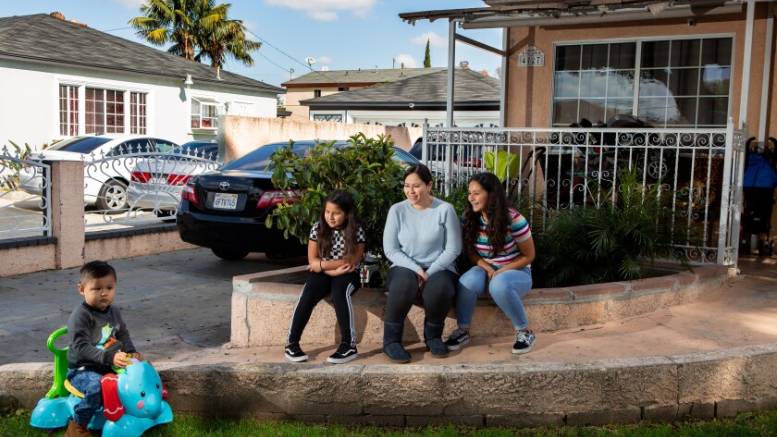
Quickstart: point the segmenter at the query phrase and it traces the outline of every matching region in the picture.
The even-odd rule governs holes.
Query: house
[[[192,61],[93,29],[83,24],[65,20],[61,13],[0,17],[0,95],[4,96],[0,110],[0,142],[10,141],[37,146],[58,139],[85,134],[120,133],[153,135],[180,143],[194,139],[216,139],[218,132],[218,116],[224,114],[237,114],[264,117],[276,117],[276,95],[285,90],[262,82],[222,70],[218,73],[209,66]]]
[[[467,141],[483,139],[482,149],[508,148],[504,158],[524,163],[513,170],[517,195],[528,195],[556,209],[599,202],[601,182],[615,185],[624,168],[634,169],[643,176],[643,185],[661,183],[674,216],[685,217],[686,238],[675,243],[692,261],[736,265],[742,203],[742,176],[747,138],[754,138],[756,146],[777,135],[777,83],[774,26],[777,2],[748,0],[653,0],[484,0],[483,7],[399,13],[401,19],[411,24],[421,20],[448,20],[448,65],[453,66],[457,41],[502,56],[499,130],[453,129],[455,87],[448,91],[446,128],[428,128],[426,146],[468,147]],[[502,47],[493,47],[459,33],[458,29],[502,29]],[[631,128],[617,124],[618,120],[632,120]],[[533,226],[544,225],[547,215],[542,215]],[[598,127],[606,123],[619,129],[605,130]],[[448,69],[450,83],[458,71]],[[698,233],[698,241],[691,241],[691,234]]]
[[[446,118],[447,76],[446,68],[428,74],[402,79],[391,83],[304,100],[299,103],[310,108],[310,119],[315,120],[323,119],[340,122],[411,126],[421,126],[426,122],[433,126],[443,124]],[[459,68],[455,75],[455,97],[456,123],[460,126],[491,126],[499,123],[499,104],[500,82],[495,79],[465,68]]]
[[[288,81],[281,85],[287,90],[286,96],[285,109],[292,113],[291,117],[308,120],[309,116],[308,107],[300,103],[303,100],[325,96],[335,93],[363,88],[440,71],[440,68],[403,68],[381,69],[370,69],[342,70],[314,71]],[[322,115],[312,120],[327,121],[326,117]]]
[[[724,127],[729,117],[762,142],[766,136],[777,136],[777,118],[773,115],[777,100],[777,77],[775,70],[774,16],[777,5],[773,2],[705,0],[648,1],[626,0],[607,2],[591,1],[484,0],[485,7],[401,13],[399,17],[410,23],[420,20],[448,20],[453,40],[499,54],[503,57],[502,126],[531,127],[567,126],[584,118],[594,123],[605,122],[616,114],[632,114],[656,127]],[[456,27],[467,29],[495,28],[504,30],[503,47],[491,47],[456,33]]]

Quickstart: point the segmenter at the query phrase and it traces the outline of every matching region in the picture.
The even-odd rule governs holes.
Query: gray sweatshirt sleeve
[[[128,329],[118,309],[114,308],[113,310],[116,318],[118,320],[120,328],[116,333],[116,337],[122,344],[122,351],[128,353],[133,353],[137,351],[130,337]]]
[[[446,269],[450,266],[454,264],[462,249],[462,243],[461,224],[452,205],[445,203],[445,219],[444,223],[445,231],[445,246],[443,251],[437,259],[428,267],[427,274],[430,276],[435,273]]]
[[[111,365],[114,353],[97,348],[92,344],[91,333],[93,330],[94,320],[85,309],[79,306],[71,315],[68,321],[68,331],[72,336],[72,340],[69,346],[69,364],[74,365],[77,363],[90,363],[96,365]]]
[[[388,214],[383,236],[383,246],[385,255],[394,265],[407,268],[415,272],[422,269],[417,263],[403,252],[398,239],[399,227],[399,217],[397,203],[390,208]]]

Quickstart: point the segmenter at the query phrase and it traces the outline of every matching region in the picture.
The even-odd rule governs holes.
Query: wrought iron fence
[[[19,238],[51,235],[50,186],[50,166],[44,163],[28,159],[29,148],[12,147],[4,146],[0,151],[0,240]]]
[[[635,171],[643,186],[643,197],[652,186],[657,196],[671,211],[673,225],[684,227],[685,237],[674,245],[684,250],[692,261],[730,265],[736,263],[744,151],[744,134],[730,125],[723,129],[508,128],[450,128],[424,127],[422,160],[437,176],[436,189],[448,193],[464,185],[472,174],[487,171],[493,172],[502,180],[513,203],[521,206],[535,228],[545,228],[554,211],[571,208],[601,207],[608,199],[614,202],[621,173],[625,170]]]
[[[175,149],[167,152],[161,152],[151,145],[113,149],[107,153],[91,154],[86,156],[84,170],[84,195],[87,206],[86,223],[87,231],[114,229],[156,223],[176,215],[182,190],[192,177],[210,170],[218,169],[222,164],[216,160],[214,155],[200,151]]]

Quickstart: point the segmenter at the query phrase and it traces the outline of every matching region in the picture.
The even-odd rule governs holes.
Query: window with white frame
[[[192,98],[191,103],[191,128],[196,129],[217,129],[218,111],[219,105],[217,102],[199,98]]]
[[[90,134],[121,133],[125,132],[124,127],[124,91],[86,87],[85,92],[85,99],[86,133]]]
[[[138,92],[130,92],[130,133],[143,135],[147,133],[146,124],[146,94]]]
[[[594,123],[603,123],[617,114],[634,114],[654,127],[724,127],[728,116],[732,45],[732,38],[696,38],[692,39],[654,40],[557,45],[555,51],[553,107],[553,126],[567,126],[584,118]]]
[[[59,115],[60,135],[67,136],[73,136],[78,135],[79,128],[78,123],[79,104],[78,97],[78,86],[74,85],[59,85]]]

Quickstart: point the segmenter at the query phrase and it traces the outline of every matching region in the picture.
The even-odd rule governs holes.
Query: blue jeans
[[[462,275],[459,280],[456,301],[457,325],[461,328],[466,328],[470,326],[478,297],[484,294],[487,288],[491,296],[500,309],[510,318],[515,329],[525,329],[528,325],[528,319],[521,299],[530,291],[532,284],[531,270],[528,266],[518,270],[509,270],[498,274],[489,283],[486,271],[480,267],[475,266]]]
[[[77,423],[84,426],[88,425],[94,415],[103,405],[100,382],[103,375],[94,371],[86,370],[69,369],[67,377],[72,386],[84,394],[84,398],[74,407],[74,418]]]

